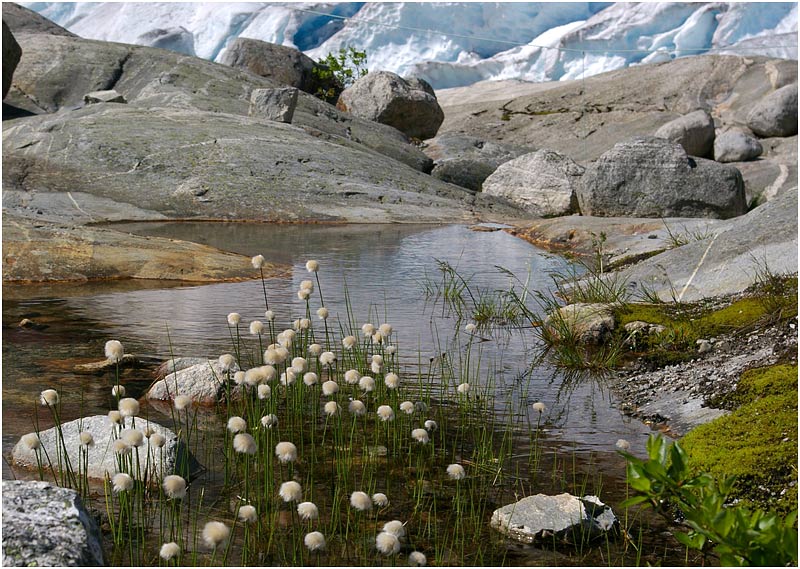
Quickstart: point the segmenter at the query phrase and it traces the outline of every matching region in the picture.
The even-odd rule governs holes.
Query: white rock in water
[[[214,404],[220,399],[226,378],[226,373],[222,371],[218,362],[213,361],[206,363],[196,364],[184,369],[179,369],[175,374],[170,374],[163,379],[154,383],[147,394],[147,399],[172,400],[177,395],[185,395],[189,397],[195,402],[203,404]],[[234,372],[239,370],[237,365],[230,370],[232,376]]]

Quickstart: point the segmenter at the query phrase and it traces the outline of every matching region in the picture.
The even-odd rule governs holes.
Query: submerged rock
[[[610,334],[614,330],[616,323],[612,304],[594,303],[575,303],[560,308],[548,316],[543,325],[554,338],[559,339],[573,338],[582,343],[602,343]]]
[[[515,503],[504,506],[494,511],[490,522],[492,527],[514,539],[526,543],[533,543],[539,540],[550,538],[581,544],[585,537],[593,538],[608,532],[618,525],[617,519],[611,509],[594,496],[577,497],[567,493],[554,496],[539,494],[527,497]]]
[[[213,404],[219,401],[222,396],[227,374],[222,369],[219,362],[209,361],[179,370],[154,383],[147,394],[147,399],[172,400],[179,395],[188,396],[193,402],[203,404]],[[238,370],[238,366],[231,370],[231,375]]]
[[[71,567],[94,566],[104,566],[100,533],[95,522],[86,509],[76,491],[55,486],[47,482],[35,481],[2,481],[3,530],[2,535],[2,565],[27,567],[36,566],[66,566]]]

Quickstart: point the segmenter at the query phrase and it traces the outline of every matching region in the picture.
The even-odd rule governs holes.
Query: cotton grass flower
[[[121,398],[125,396],[126,392],[126,388],[122,385],[113,385],[112,388],[111,392],[113,397],[117,398],[117,397]]]
[[[308,260],[306,263],[306,270],[311,273],[316,273],[319,269],[319,265],[318,261],[314,260]]]
[[[375,332],[375,326],[370,323],[366,323],[362,325],[361,330],[365,337],[371,337]]]
[[[298,298],[301,300],[306,300],[310,297],[311,293],[308,289],[300,289],[297,293]]]
[[[246,376],[246,372],[244,371],[239,370],[234,373],[233,379],[235,384],[240,386],[240,385],[244,384]]]
[[[317,316],[322,320],[326,320],[329,316],[329,310],[324,307],[320,307],[316,312]]]
[[[418,551],[414,551],[409,554],[408,559],[410,566],[415,566],[419,567],[426,566],[427,562],[426,556],[422,553]]]
[[[308,290],[309,292],[313,292],[314,285],[313,281],[309,280],[302,280],[300,284],[300,289],[303,290]]]
[[[376,364],[383,365],[384,361],[383,356],[376,354],[371,357],[371,362]]]
[[[374,493],[372,497],[373,504],[377,507],[382,508],[388,506],[389,502],[388,497],[383,493]]]
[[[432,432],[437,430],[438,428],[438,424],[433,420],[426,420],[424,424],[424,428],[429,431]]]
[[[291,362],[291,367],[297,370],[301,370],[298,373],[306,372],[308,365],[307,360],[302,357],[294,357]]]
[[[352,385],[357,384],[361,377],[359,371],[352,369],[345,372],[344,377],[346,383]]]
[[[121,456],[128,455],[131,453],[131,447],[129,443],[122,439],[116,439],[112,445],[115,453]]]
[[[381,418],[381,420],[385,422],[387,421],[391,421],[395,418],[395,414],[392,408],[388,405],[380,405],[376,411],[377,415]]]
[[[616,448],[622,451],[626,451],[630,449],[630,444],[627,440],[623,439],[618,439],[616,443]]]
[[[240,323],[241,319],[241,315],[238,313],[234,312],[227,314],[227,319],[228,325],[234,327],[236,326]]]
[[[202,533],[203,540],[208,548],[215,549],[225,543],[230,538],[230,530],[223,522],[211,521],[205,524]]]
[[[362,376],[359,380],[358,384],[361,389],[367,393],[372,392],[375,388],[375,379],[369,376]]]
[[[233,368],[236,363],[234,356],[228,353],[219,356],[218,360],[220,367],[223,372],[229,371]]]
[[[121,433],[121,439],[125,441],[129,445],[132,447],[141,447],[144,442],[144,436],[142,432],[138,430],[132,429],[124,429]]]
[[[40,402],[42,406],[54,407],[59,404],[60,399],[59,395],[57,391],[53,389],[45,389],[40,394]]]
[[[413,403],[409,401],[403,401],[400,405],[399,407],[402,412],[409,415],[413,414],[415,408]]]
[[[384,339],[383,335],[378,331],[372,335],[371,339],[373,344],[379,345],[383,343]]]
[[[118,403],[118,409],[122,417],[134,417],[138,415],[140,411],[140,406],[137,400],[133,398],[122,398]]]
[[[110,340],[105,343],[104,350],[105,355],[107,359],[114,363],[116,363],[122,360],[124,354],[123,345],[119,341],[115,340]]]
[[[85,447],[89,447],[94,445],[94,439],[92,433],[88,431],[82,431],[79,435],[80,444]]]
[[[339,390],[339,386],[336,382],[332,380],[327,380],[322,385],[322,391],[323,395],[327,396],[331,396],[336,394]]]
[[[192,405],[192,401],[190,397],[185,395],[177,395],[174,399],[173,403],[176,410],[181,411]]]
[[[263,357],[263,361],[267,364],[272,365],[277,365],[281,363],[280,356],[277,350],[273,348],[268,348],[264,353]]]
[[[546,409],[545,403],[541,402],[535,402],[532,406],[533,410],[539,413],[543,413]]]
[[[384,382],[388,389],[395,389],[399,386],[400,380],[399,376],[392,372],[385,375]]]
[[[109,422],[113,425],[120,425],[122,422],[122,416],[119,411],[115,410],[108,411],[108,418]]]
[[[466,383],[462,383],[457,386],[457,392],[460,394],[468,394],[470,390],[470,384],[465,382]]]
[[[309,521],[317,519],[319,516],[319,512],[317,507],[314,503],[310,502],[303,502],[298,504],[297,509],[298,514],[300,518],[304,521]]]
[[[301,318],[299,321],[299,330],[307,330],[311,328],[311,320],[308,318]]]
[[[294,384],[296,379],[296,375],[295,372],[288,368],[285,372],[281,373],[280,379],[280,383],[286,387],[290,386]]]
[[[187,491],[187,487],[186,480],[182,477],[178,475],[167,475],[162,482],[162,486],[164,493],[168,499],[179,500],[185,498]]]
[[[379,326],[379,331],[382,335],[383,336],[388,338],[392,334],[393,330],[393,328],[390,324],[386,323],[384,323]]]
[[[250,387],[254,387],[262,383],[266,378],[266,374],[263,368],[269,366],[259,366],[259,367],[248,369],[244,374],[243,378],[243,382]]]
[[[253,506],[248,504],[240,507],[238,513],[238,519],[242,522],[251,524],[256,522],[258,518],[256,508]]]
[[[233,447],[236,453],[253,455],[256,453],[257,447],[255,439],[249,433],[239,433],[234,436],[233,443]]]
[[[134,484],[133,478],[126,473],[118,473],[113,476],[112,480],[113,490],[116,493],[120,493],[125,491],[129,491],[133,488]]]
[[[262,417],[260,421],[264,428],[270,429],[278,425],[278,419],[277,415],[273,414],[267,414]]]
[[[321,345],[316,343],[309,345],[308,350],[309,354],[313,356],[317,357],[321,354],[323,349]]]
[[[165,445],[166,441],[165,437],[159,433],[153,433],[149,438],[149,443],[151,447],[161,448]]]
[[[372,507],[372,501],[369,495],[362,491],[354,491],[350,497],[350,503],[353,508],[358,511],[369,511]]]
[[[324,535],[318,531],[307,533],[304,538],[304,543],[307,549],[312,552],[316,551],[320,551],[324,549],[326,545]]]
[[[292,442],[279,442],[275,448],[275,452],[276,456],[281,463],[293,462],[297,460],[297,448]]]
[[[265,313],[265,319],[269,322],[273,322],[275,318],[275,316],[274,311],[270,310],[266,310]]]
[[[246,421],[241,417],[237,416],[233,416],[228,419],[227,425],[227,430],[232,433],[237,433],[242,432],[247,430],[247,426]]]
[[[371,364],[371,369],[372,373],[377,374],[381,373],[381,372],[383,368],[382,364],[378,363],[377,363],[373,361]]]
[[[324,406],[324,410],[325,414],[329,417],[334,417],[340,412],[341,408],[335,401],[328,401]]]
[[[382,528],[384,532],[389,533],[396,536],[398,539],[402,539],[406,535],[405,528],[405,524],[398,520],[391,520],[393,521],[386,522]]]
[[[168,542],[170,543],[165,543],[161,546],[159,554],[162,559],[168,561],[177,556],[180,552],[180,548],[177,543],[173,542]]]
[[[276,377],[277,373],[276,369],[272,365],[263,365],[258,368],[263,376],[263,381],[267,382],[272,381]]]
[[[305,385],[310,387],[318,383],[318,375],[313,372],[306,372],[303,377],[303,382]]]
[[[465,326],[465,330],[466,332],[471,334],[475,332],[477,329],[477,327],[474,323],[470,323]]]
[[[429,441],[429,435],[426,430],[421,428],[417,428],[412,430],[411,435],[414,440],[422,444],[427,444]]]
[[[376,538],[376,547],[380,553],[389,556],[398,553],[401,547],[399,539],[394,535],[387,532],[380,532]]]
[[[252,257],[251,261],[253,268],[258,269],[262,268],[263,267],[265,262],[265,258],[261,255],[260,254],[253,257]]]
[[[279,491],[279,495],[285,503],[294,502],[300,502],[302,499],[302,487],[297,481],[288,481],[281,484]]]
[[[36,433],[29,433],[21,437],[21,442],[29,449],[34,451],[39,449],[41,445],[41,441],[39,437]]]
[[[451,464],[447,467],[446,471],[450,479],[455,480],[461,480],[465,478],[466,474],[464,468],[459,464]]]
[[[348,336],[347,336],[342,339],[342,343],[344,348],[349,350],[353,348],[355,345],[357,341],[355,337],[355,336],[350,335]]]
[[[361,416],[365,415],[366,411],[366,407],[362,401],[358,400],[351,400],[348,406],[349,413],[355,416]]]
[[[320,354],[319,359],[319,363],[322,365],[332,365],[336,358],[334,352],[327,351]]]
[[[264,323],[258,320],[255,320],[250,323],[249,327],[249,331],[251,335],[259,335],[263,332],[264,328]]]

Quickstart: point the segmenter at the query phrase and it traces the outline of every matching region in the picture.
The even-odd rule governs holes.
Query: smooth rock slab
[[[74,420],[61,425],[64,441],[62,446],[61,437],[55,427],[38,433],[41,443],[39,458],[44,469],[49,470],[51,465],[57,471],[63,471],[67,466],[67,459],[73,472],[77,473],[81,464],[79,432],[89,431],[94,439],[94,445],[88,447],[87,477],[94,479],[102,479],[119,471],[116,455],[113,448],[113,443],[119,436],[107,416],[97,415]],[[183,444],[179,442],[174,432],[159,424],[137,417],[135,421],[136,429],[143,430],[146,426],[165,437],[167,443],[161,448],[151,447],[146,437],[142,446],[132,451],[133,465],[138,450],[140,469],[128,473],[140,480],[146,472],[149,479],[160,480],[166,475],[185,472],[196,467],[190,456],[187,462]],[[37,453],[20,440],[13,448],[12,458],[14,465],[38,470]],[[132,419],[128,417],[125,421],[125,428],[132,428]],[[67,453],[64,457],[64,447]]]
[[[213,404],[219,401],[222,396],[226,376],[217,361],[210,361],[206,363],[197,364],[177,371],[154,383],[147,395],[147,399],[172,400],[178,395],[187,395],[193,402],[201,404]],[[231,371],[231,375],[239,369],[237,367]]]
[[[589,537],[596,537],[614,528],[617,524],[617,519],[611,509],[594,496],[577,497],[567,493],[554,496],[539,494],[527,497],[515,503],[504,506],[494,511],[490,523],[492,527],[518,541],[529,544],[543,539],[555,537],[560,540],[571,542],[581,542],[584,534],[588,532]]]
[[[100,533],[96,524],[85,508],[76,491],[58,487],[46,482],[32,481],[3,481],[2,486],[2,566],[38,566],[104,566]]]

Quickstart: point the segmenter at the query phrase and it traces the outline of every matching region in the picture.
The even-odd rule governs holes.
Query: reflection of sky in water
[[[435,260],[447,261],[476,288],[508,289],[511,280],[494,267],[508,268],[524,282],[530,274],[530,289],[544,289],[550,286],[548,271],[564,266],[564,260],[546,255],[523,241],[502,232],[475,232],[461,226],[271,226],[256,224],[181,224],[127,224],[128,230],[201,242],[248,255],[263,254],[267,260],[294,266],[291,279],[268,279],[267,294],[281,328],[289,327],[292,320],[304,315],[305,305],[296,295],[300,281],[314,277],[305,270],[305,260],[312,258],[319,260],[322,291],[331,314],[345,316],[344,290],[347,286],[357,322],[392,323],[406,370],[416,372],[418,349],[426,366],[429,357],[447,349],[456,324],[426,301],[420,281],[427,277],[438,283],[441,277]],[[241,332],[250,340],[246,330],[250,321],[263,318],[265,308],[260,280],[239,283],[102,293],[67,300],[70,309],[81,315],[103,320],[103,327],[110,336],[148,346],[156,355],[169,356],[167,325],[175,354],[215,356],[232,350],[225,315],[234,311],[242,314]],[[554,370],[544,367],[527,370],[537,345],[530,329],[519,333],[499,335],[479,344],[483,368],[495,370],[499,410],[506,409],[510,394],[516,410],[520,400],[535,425],[536,417],[529,404],[537,400],[546,402],[555,433],[568,447],[609,449],[619,437],[636,438],[646,432],[638,423],[628,424],[613,407],[613,397],[594,380],[577,381],[567,390]],[[316,290],[311,303],[315,328],[322,329],[313,311],[320,305]],[[463,335],[458,340],[462,346],[467,338]],[[338,328],[333,316],[328,323]]]

